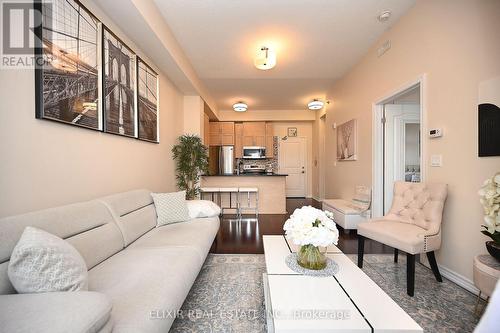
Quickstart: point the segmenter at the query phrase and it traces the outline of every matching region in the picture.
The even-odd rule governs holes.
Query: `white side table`
[[[500,262],[488,254],[482,254],[474,257],[473,264],[473,280],[476,287],[480,290],[474,311],[477,313],[477,308],[482,294],[487,295],[487,301],[492,294],[498,279],[500,278]]]

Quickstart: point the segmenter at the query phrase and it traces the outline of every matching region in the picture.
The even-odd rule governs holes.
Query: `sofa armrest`
[[[106,326],[107,328],[111,325],[106,325],[110,319],[112,306],[110,301],[104,294],[93,292],[81,291],[83,292],[57,292],[47,293],[25,294],[0,295],[0,327],[2,332],[37,332],[41,333],[74,332],[98,332]]]

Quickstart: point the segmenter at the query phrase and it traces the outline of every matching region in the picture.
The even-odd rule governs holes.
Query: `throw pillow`
[[[86,264],[79,252],[70,244],[64,240],[56,236],[42,230],[32,227],[26,227],[21,237],[12,252],[8,268],[8,275],[11,282],[18,293],[35,293],[48,292],[88,290],[88,274]]]
[[[192,218],[214,217],[220,215],[220,207],[212,201],[204,200],[190,200],[186,202],[188,207],[190,217]]]
[[[185,195],[186,197],[185,191],[179,191],[181,192],[165,193],[151,193],[154,203],[157,214],[157,227],[164,225],[173,223],[186,221],[190,219],[188,208],[186,202]]]

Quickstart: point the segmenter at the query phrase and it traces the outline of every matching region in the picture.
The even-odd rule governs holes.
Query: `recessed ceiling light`
[[[322,108],[323,108],[324,104],[325,103],[319,100],[315,99],[314,100],[308,103],[308,109],[311,110],[318,110]]]
[[[276,55],[274,51],[268,47],[264,46],[259,49],[259,50],[254,62],[255,67],[261,70],[268,70],[276,66]]]
[[[243,112],[247,111],[248,107],[248,105],[242,102],[238,102],[233,105],[233,110],[237,112]]]
[[[386,11],[381,12],[378,17],[377,17],[379,21],[383,23],[384,22],[388,21],[392,14],[390,10],[386,10]]]

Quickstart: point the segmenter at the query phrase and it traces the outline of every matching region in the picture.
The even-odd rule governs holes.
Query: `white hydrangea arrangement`
[[[330,245],[338,243],[339,232],[333,219],[333,214],[330,212],[317,209],[310,206],[305,206],[296,210],[285,223],[283,228],[287,237],[296,245],[302,246],[307,245],[312,245],[316,247],[326,247]]]
[[[492,238],[496,244],[500,245],[500,171],[497,174],[485,181],[482,187],[479,191],[480,201],[484,209],[484,220],[485,224],[481,226],[485,229],[480,232]]]

